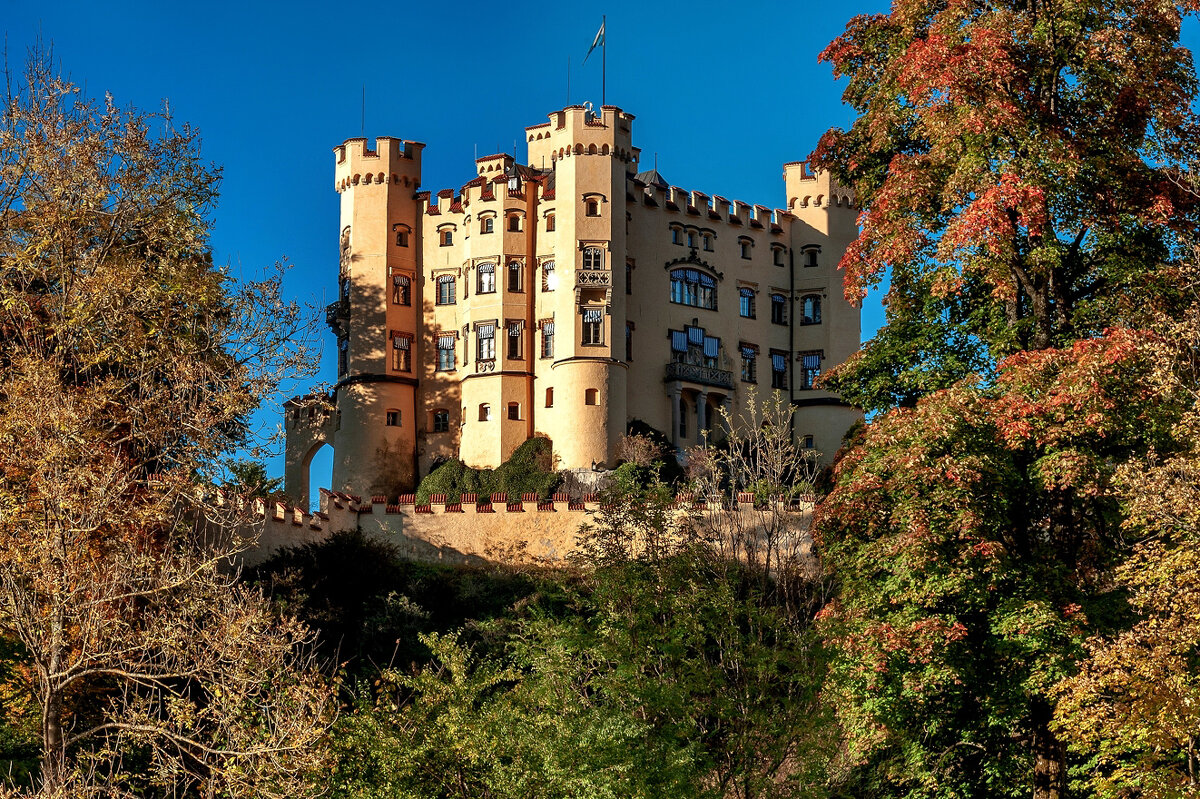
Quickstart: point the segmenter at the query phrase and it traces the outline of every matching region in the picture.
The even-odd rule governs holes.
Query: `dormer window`
[[[521,189],[521,185],[519,176],[513,173],[508,180],[508,190],[509,194],[514,194],[519,193]]]

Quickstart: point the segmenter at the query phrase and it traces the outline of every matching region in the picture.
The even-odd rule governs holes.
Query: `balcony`
[[[326,306],[325,310],[326,316],[326,322],[336,335],[341,336],[345,332],[345,328],[350,316],[350,308],[348,298],[342,298]]]
[[[665,379],[669,381],[678,380],[710,386],[731,389],[734,385],[732,372],[715,368],[694,364],[673,362],[666,365]]]
[[[576,279],[576,287],[594,287],[611,288],[612,284],[612,276],[611,272],[604,270],[579,270],[575,273]]]

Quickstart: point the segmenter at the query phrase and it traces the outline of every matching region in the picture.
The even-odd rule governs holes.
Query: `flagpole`
[[[602,30],[604,33],[602,43],[602,110],[606,102],[606,54],[607,40],[606,15],[602,15]]]

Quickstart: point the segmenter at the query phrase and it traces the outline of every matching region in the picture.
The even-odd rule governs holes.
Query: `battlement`
[[[857,211],[857,202],[853,191],[834,180],[831,174],[825,171],[814,171],[807,161],[797,161],[784,164],[785,191],[788,210],[808,208],[843,208]]]
[[[422,143],[390,137],[377,137],[374,149],[369,149],[367,138],[358,137],[345,140],[343,144],[332,148],[335,155],[335,188],[339,193],[355,186],[396,184],[417,189],[420,184],[422,150],[426,146]]]
[[[534,166],[549,165],[558,160],[580,155],[612,156],[625,163],[636,164],[640,156],[640,149],[632,146],[632,122],[635,117],[615,106],[604,106],[598,115],[583,105],[573,105],[549,114],[550,122],[526,128],[527,143],[529,150],[529,163]]]

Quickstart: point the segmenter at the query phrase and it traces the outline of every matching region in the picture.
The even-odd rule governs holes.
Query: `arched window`
[[[746,318],[756,318],[756,301],[754,289],[747,287],[743,287],[739,289],[739,315]]]
[[[478,407],[478,417],[479,421],[489,421],[491,417],[490,408],[490,404],[486,403],[480,403]]]
[[[557,286],[557,277],[555,271],[555,262],[553,260],[544,262],[543,261],[542,268],[541,286],[543,292],[551,292],[555,290]]]
[[[787,300],[785,296],[781,294],[776,293],[771,295],[771,323],[776,324],[783,325],[787,323]]]
[[[596,217],[600,215],[598,199],[588,199],[585,205],[585,209],[586,216],[592,217]]]
[[[553,387],[548,387],[545,391],[545,407],[549,408],[553,407],[554,397],[554,391]]]
[[[508,291],[513,292],[523,292],[523,274],[522,263],[519,261],[513,260],[508,262],[507,268],[508,282]]]
[[[451,246],[453,243],[453,231],[448,229],[441,231],[440,237],[440,246]]]
[[[590,270],[602,270],[604,267],[604,255],[603,250],[599,247],[586,247],[583,252],[583,268]]]
[[[741,258],[746,259],[750,259],[752,256],[751,251],[753,244],[752,240],[748,238],[739,238],[739,249]]]
[[[696,247],[696,234],[692,231],[688,231],[686,236],[687,240],[687,247],[692,248]]]
[[[412,230],[406,225],[398,223],[392,227],[395,232],[395,242],[396,246],[405,247],[409,247],[409,235]]]
[[[521,232],[521,217],[517,214],[512,214],[508,216],[508,232]]]
[[[489,216],[480,219],[480,232],[483,234],[491,234],[494,229],[494,218]]]
[[[447,305],[455,303],[455,278],[451,275],[441,275],[436,280],[436,305]]]
[[[589,388],[585,390],[585,404],[591,406],[595,406],[599,404],[599,398],[598,389],[594,388]]]
[[[555,214],[551,213],[546,215],[546,232],[553,232],[555,229]]]
[[[670,300],[674,303],[713,310],[717,310],[717,292],[716,281],[710,276],[695,269],[680,268],[671,271],[671,291]]]
[[[405,306],[411,306],[411,277],[401,274],[394,274],[392,278],[393,285],[392,298],[393,304]]]
[[[477,268],[477,294],[494,293],[496,289],[495,284],[495,274],[496,264],[491,262],[480,264]]]
[[[801,325],[813,325],[821,323],[821,297],[818,295],[807,295],[801,298],[802,308],[802,314]]]
[[[683,245],[683,236],[681,228],[677,227],[671,227],[671,238],[672,244],[679,245]]]

